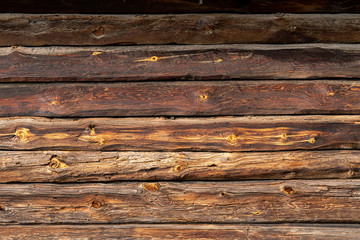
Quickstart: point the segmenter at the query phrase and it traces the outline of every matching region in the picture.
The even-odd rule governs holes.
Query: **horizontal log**
[[[142,180],[226,180],[253,179],[294,179],[305,178],[309,179],[322,178],[360,178],[360,151],[347,151],[311,151],[248,153],[221,153],[199,152],[182,152],[178,153],[164,152],[82,152],[72,151],[68,152],[58,151],[38,151],[34,152],[24,151],[0,151],[0,183],[19,182],[82,182]]]
[[[285,114],[360,114],[360,100],[359,96],[360,86],[357,81],[264,81],[182,82],[151,82],[105,83],[101,84],[93,83],[41,84],[0,84],[0,117],[25,116],[56,117],[108,117],[131,116],[184,116],[267,115],[274,114],[278,115]]]
[[[0,223],[75,223],[79,224],[88,223],[172,223],[178,222],[227,223],[249,223],[312,222],[316,223],[325,222],[339,222],[360,223],[360,209],[356,206],[360,205],[360,180],[289,180],[287,181],[208,182],[137,182],[97,184],[1,184],[0,189]]]
[[[354,14],[339,14],[335,15],[327,14],[310,14],[306,15],[290,14],[250,15],[228,14],[204,14],[160,15],[37,15],[12,14],[0,14],[0,46],[12,46],[16,45],[25,46],[66,45],[121,45],[154,44],[228,44],[253,43],[360,43],[360,37],[358,33],[360,29],[360,15]]]
[[[14,225],[0,226],[0,230],[4,239],[31,239],[42,240],[65,238],[74,239],[119,239],[119,235],[123,239],[205,239],[227,239],[231,240],[238,239],[256,240],[263,239],[277,239],[290,240],[298,238],[304,240],[336,240],[340,239],[357,240],[360,233],[359,225],[355,224],[348,225],[330,224],[310,224],[270,224],[264,225],[254,224],[250,225],[238,224],[235,225],[231,224],[224,225],[214,224],[211,225],[205,224],[125,224],[120,225],[42,225],[38,226]]]
[[[331,12],[335,13],[344,12],[359,12],[359,3],[355,0],[341,0],[337,1],[329,0],[318,0],[314,1],[306,0],[268,0],[264,1],[254,0],[241,1],[235,0],[223,0],[220,2],[216,0],[152,0],[139,0],[125,1],[111,0],[103,1],[97,0],[93,1],[79,0],[73,0],[69,1],[57,0],[48,1],[44,0],[17,0],[15,1],[6,1],[1,5],[0,12],[37,13],[177,13],[200,12],[226,12],[257,13],[290,12]]]
[[[106,118],[62,119],[30,118],[0,118],[0,149],[5,150],[88,150],[96,150],[109,151],[116,150],[127,151],[132,150],[143,151],[266,151],[304,149],[359,149],[360,134],[359,130],[360,116],[330,116],[311,115],[307,116],[243,117],[195,118],[180,118],[175,120],[163,118]]]
[[[158,46],[106,47],[54,47],[32,48],[21,47],[7,48],[0,48],[0,82],[11,82],[38,81],[42,82],[61,81],[133,81],[174,79],[185,80],[200,79],[204,80],[233,79],[287,79],[316,78],[360,78],[360,50],[358,45],[329,45],[309,44],[307,45],[234,45],[186,46]]]

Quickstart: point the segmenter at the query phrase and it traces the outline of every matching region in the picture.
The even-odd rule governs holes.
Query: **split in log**
[[[148,116],[224,116],[228,115],[237,116],[248,115],[321,114],[360,114],[360,100],[359,96],[360,86],[357,81],[263,81],[183,82],[140,82],[118,83],[97,83],[25,84],[0,84],[0,117],[25,116],[58,117],[99,117]]]
[[[306,44],[285,46],[281,45],[221,45],[199,46],[169,46],[95,47],[53,47],[31,48],[24,47],[0,48],[0,82],[28,82],[91,81],[132,81],[176,79],[183,80],[192,80],[196,79],[207,80],[232,79],[264,79],[339,78],[360,78],[360,48],[356,45],[332,45]]]
[[[114,151],[208,151],[268,151],[306,149],[360,149],[359,143],[360,141],[359,116],[332,116],[311,115],[307,116],[236,117],[192,118],[169,119],[165,118],[99,118],[67,119],[25,118],[0,118],[0,150],[91,150]]]
[[[313,151],[238,153],[185,152],[176,153],[172,152],[82,152],[72,151],[68,152],[58,151],[38,151],[34,152],[26,151],[1,151],[0,156],[0,183],[19,182],[81,182],[145,180],[229,180],[252,179],[291,179],[348,178],[360,178],[360,151]]]
[[[274,43],[360,43],[360,14],[339,14],[335,15],[327,14],[281,14],[259,15],[219,14],[152,15],[35,15],[13,14],[0,14],[0,46],[12,46],[16,45],[25,46],[68,45],[123,45],[154,44],[207,44]]]
[[[64,238],[69,239],[141,239],[149,240],[152,239],[174,239],[178,240],[191,239],[200,239],[204,240],[221,239],[235,240],[237,239],[258,240],[262,239],[273,240],[281,239],[286,240],[300,239],[305,240],[337,240],[341,239],[354,240],[358,240],[360,233],[359,225],[355,224],[350,225],[328,224],[266,224],[268,225],[252,224],[248,225],[242,224],[211,225],[203,224],[123,224],[119,225],[43,225],[39,226],[35,225],[29,226],[10,225],[4,226],[0,226],[1,238],[8,239],[26,239],[47,240]]]
[[[207,223],[257,223],[306,222],[321,223],[330,222],[334,223],[339,222],[360,223],[360,211],[358,207],[360,203],[360,180],[290,180],[284,181],[208,182],[136,182],[97,184],[1,184],[0,189],[0,222],[4,224],[9,223],[27,224],[44,223],[74,223],[78,224],[107,223],[174,223],[183,222],[192,223],[196,222]]]

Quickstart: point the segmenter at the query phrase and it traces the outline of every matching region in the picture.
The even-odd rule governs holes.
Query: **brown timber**
[[[133,81],[156,80],[197,80],[248,79],[303,79],[326,78],[360,78],[360,50],[357,45],[341,44],[304,44],[298,45],[294,44],[289,46],[277,45],[236,45],[176,46],[170,45],[158,46],[78,47],[44,47],[38,48],[32,47],[8,47],[0,48],[0,82],[43,82],[76,81]]]
[[[360,84],[356,81],[292,81],[249,81],[169,82],[142,82],[120,83],[91,83],[15,84],[0,84],[0,117],[25,116],[56,117],[107,117],[140,116],[215,116],[234,115],[309,114],[360,114]]]
[[[193,223],[253,223],[310,222],[316,223],[337,222],[360,223],[360,209],[356,206],[360,205],[360,180],[285,180],[281,181],[209,182],[133,182],[98,184],[44,184],[1,184],[0,189],[0,223],[30,223],[74,223],[78,224],[107,223],[178,223],[182,222]]]
[[[302,179],[339,178],[360,178],[360,151],[314,151],[233,153],[193,152],[86,152],[71,151],[69,152],[61,151],[0,151],[0,183],[19,182],[82,182],[144,180],[229,180],[252,179]]]
[[[38,226],[14,225],[0,226],[1,235],[0,239],[27,239],[46,240],[63,238],[76,239],[141,239],[149,240],[156,239],[175,239],[179,240],[188,239],[200,239],[204,240],[219,239],[238,240],[242,239],[253,240],[267,239],[268,240],[276,240],[280,239],[287,240],[299,239],[306,240],[337,240],[342,239],[353,240],[357,240],[360,233],[359,224],[348,225],[332,224],[289,224],[226,224],[130,224],[122,224],[120,225],[36,225]]]
[[[8,14],[0,14],[0,46],[12,46],[16,45],[25,46],[70,45],[127,45],[150,44],[228,44],[253,43],[360,43],[360,14],[271,14],[265,15],[255,14],[251,15],[227,14],[211,14],[151,15],[81,15],[77,14],[65,15],[58,15],[44,14],[40,15]]]

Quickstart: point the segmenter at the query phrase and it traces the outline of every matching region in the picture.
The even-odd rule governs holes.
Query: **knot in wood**
[[[282,191],[286,194],[290,195],[294,193],[295,191],[293,187],[289,186],[283,186],[282,189]]]
[[[92,34],[96,37],[98,37],[98,38],[103,36],[104,34],[104,28],[101,26],[99,27],[93,31],[92,30]]]
[[[93,202],[92,200],[91,206],[96,209],[102,208],[100,207],[102,206],[101,202],[100,202],[96,200],[94,200]]]
[[[208,96],[206,95],[200,95],[199,97],[201,101],[206,101],[208,98]]]
[[[68,165],[60,161],[57,156],[52,156],[50,160],[49,165],[52,168],[67,168],[68,166]]]
[[[159,57],[155,56],[152,56],[150,59],[150,61],[156,62],[157,60],[158,62]]]
[[[178,172],[183,170],[183,167],[181,165],[177,165],[174,167],[174,171]]]
[[[144,189],[148,191],[158,191],[159,189],[159,184],[157,183],[144,183],[143,186]]]
[[[230,144],[235,144],[237,142],[238,138],[235,134],[231,134],[233,135],[229,135],[226,139]]]
[[[17,130],[16,129],[15,136],[19,138],[19,140],[23,142],[27,142],[29,137],[30,137],[30,130],[26,128],[22,128]]]

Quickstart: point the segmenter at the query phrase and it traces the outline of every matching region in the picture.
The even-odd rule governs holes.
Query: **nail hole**
[[[285,194],[289,194],[290,195],[294,193],[295,191],[293,187],[288,186],[284,186],[283,185],[282,190]]]
[[[217,165],[216,164],[212,164],[207,167],[217,167]]]

